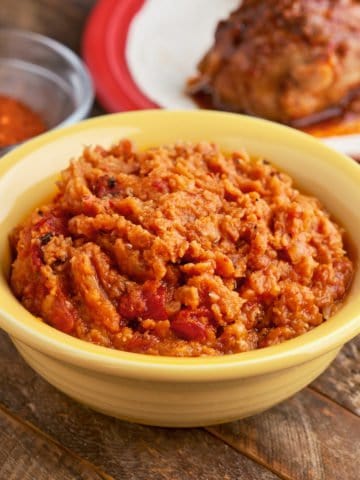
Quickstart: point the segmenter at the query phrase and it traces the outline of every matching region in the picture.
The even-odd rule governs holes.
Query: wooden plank
[[[201,429],[176,429],[154,428],[119,421],[94,412],[73,401],[56,390],[44,381],[24,363],[4,333],[0,332],[0,402],[17,415],[30,422],[80,457],[84,458],[115,478],[131,480],[155,480],[199,479],[210,480],[215,479],[240,480],[275,480],[277,476]]]
[[[110,477],[101,474],[63,449],[35,430],[19,421],[4,410],[0,408],[0,478],[10,480],[46,480],[50,478],[53,480],[71,480],[75,479],[84,480],[101,480],[110,479]]]
[[[83,29],[87,17],[97,0],[68,0],[64,1],[54,0],[21,0],[17,1],[11,0],[1,0],[0,5],[0,26],[6,26],[30,30],[49,36],[65,44],[79,53],[80,47],[80,35]]]
[[[311,387],[327,396],[350,410],[354,413],[360,416],[360,336],[359,336],[344,347],[336,359],[323,375],[320,376],[311,386]]]
[[[240,421],[208,428],[209,431],[239,451],[260,462],[285,479],[308,480],[358,480],[360,468],[360,418],[321,395],[306,388],[293,398],[260,415]]]

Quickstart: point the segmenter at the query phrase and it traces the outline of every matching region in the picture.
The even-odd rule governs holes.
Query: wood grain
[[[309,389],[305,389],[293,398],[260,415],[240,421],[208,428],[210,432],[233,447],[271,469],[285,479],[308,480],[358,480],[360,469],[360,419],[351,413],[321,395],[314,392]]]
[[[2,408],[0,408],[0,479],[13,480],[17,479],[28,480],[43,480],[51,478],[53,480],[71,480],[75,479],[84,480],[110,480],[110,477],[102,475],[88,465],[81,461],[29,426],[22,423],[12,416]]]
[[[115,478],[131,480],[159,480],[210,479],[273,480],[279,477],[245,456],[236,452],[221,441],[201,429],[190,429],[186,430],[155,428],[132,424],[113,419],[94,412],[73,401],[53,388],[43,380],[24,363],[4,333],[0,331],[0,402],[20,417],[30,422],[77,455],[87,460]]]
[[[360,336],[359,336],[344,347],[336,359],[323,375],[318,378],[312,385],[315,390],[320,392],[347,408],[360,417]]]
[[[97,0],[66,0],[62,1],[56,0],[0,0],[0,26],[3,26],[31,30],[51,37],[65,44],[72,49],[78,52],[80,51],[80,36],[84,26],[87,17]]]
[[[55,438],[63,445],[116,478],[120,474],[130,478],[201,478],[236,478],[241,471],[242,478],[277,478],[302,480],[309,479],[330,480],[337,479],[356,480],[360,462],[357,452],[360,447],[360,419],[328,399],[308,389],[264,414],[237,422],[210,428],[211,433],[242,454],[238,455],[219,441],[215,442],[198,429],[186,430],[171,430],[147,427],[114,420],[93,412],[71,400],[50,386],[33,372],[18,355],[5,334],[0,333],[0,402],[6,405],[23,418],[32,422],[42,430]],[[331,383],[335,372],[344,367],[343,355],[348,358],[347,352],[337,358],[332,367],[322,378],[321,383]],[[351,370],[356,365],[348,362],[349,369],[346,374],[351,376]],[[334,465],[338,460],[341,465],[332,471]],[[272,474],[265,469],[271,469],[276,475]],[[254,462],[260,462],[264,469]],[[351,343],[346,349],[352,349]]]

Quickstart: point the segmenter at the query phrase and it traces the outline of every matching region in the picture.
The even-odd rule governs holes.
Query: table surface
[[[168,429],[147,427],[113,419],[94,412],[65,396],[47,383],[26,365],[13,346],[7,335],[0,332],[0,480],[130,479],[145,480],[161,479],[272,480],[359,480],[360,474],[360,336],[345,346],[328,370],[311,385],[290,399],[262,414],[243,420],[207,428],[191,429]],[[78,52],[85,19],[96,1],[90,0],[0,0],[0,26],[10,26],[34,30],[59,40]],[[93,114],[101,113],[101,109],[95,105]]]

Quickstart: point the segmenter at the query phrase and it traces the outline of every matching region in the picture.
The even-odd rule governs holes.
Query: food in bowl
[[[34,111],[24,103],[14,98],[0,94],[0,148],[7,147],[28,139],[45,131],[46,127],[45,123],[39,114]]]
[[[178,143],[137,152],[129,140],[123,140],[111,148],[89,147],[62,172],[57,194],[52,201],[36,209],[10,236],[14,257],[10,279],[13,292],[26,308],[54,327],[81,339],[111,348],[133,352],[173,356],[221,355],[247,351],[276,344],[309,331],[326,320],[339,308],[351,281],[353,266],[344,248],[341,229],[316,199],[300,193],[289,176],[275,168],[267,159],[251,158],[242,151],[223,153],[214,143]]]
[[[333,135],[360,131],[360,41],[360,3],[355,0],[336,1],[244,0],[228,18],[218,24],[213,45],[198,64],[198,75],[188,83],[188,91],[197,98],[206,99],[214,108],[245,113],[277,121],[302,128],[306,127],[318,135]]]
[[[58,389],[80,402],[109,415],[150,425],[183,427],[208,425],[230,421],[259,413],[293,395],[320,375],[338,353],[342,345],[360,333],[360,273],[358,265],[360,238],[360,169],[356,163],[307,135],[277,124],[245,116],[209,111],[173,111],[159,110],[141,111],[98,117],[58,131],[49,132],[17,148],[0,162],[0,214],[2,227],[0,231],[1,270],[0,281],[0,325],[10,336],[20,354],[35,371]],[[216,142],[224,152],[231,152],[243,147],[255,157],[267,158],[275,162],[280,170],[288,172],[305,192],[316,195],[346,230],[354,266],[354,272],[350,287],[338,312],[330,319],[305,334],[273,346],[232,355],[204,356],[189,358],[137,354],[100,346],[61,332],[27,311],[16,298],[9,284],[11,253],[9,246],[9,233],[36,207],[48,202],[53,193],[54,175],[67,167],[67,158],[81,155],[81,146],[97,142],[105,147],[127,136],[142,150],[151,146],[171,144],[179,139],[192,142],[207,139]]]

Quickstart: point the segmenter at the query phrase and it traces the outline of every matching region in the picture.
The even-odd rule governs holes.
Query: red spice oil
[[[47,130],[45,123],[39,114],[35,112],[21,101],[4,95],[0,95],[0,148],[10,146],[28,139],[41,133]]]
[[[345,99],[343,104],[325,111],[294,122],[290,126],[306,132],[317,137],[325,137],[355,134],[360,134],[360,89],[349,99]],[[215,110],[229,110],[222,106],[214,105],[212,95],[205,91],[199,91],[190,95],[199,108]],[[359,146],[359,157],[360,155],[360,144]]]

